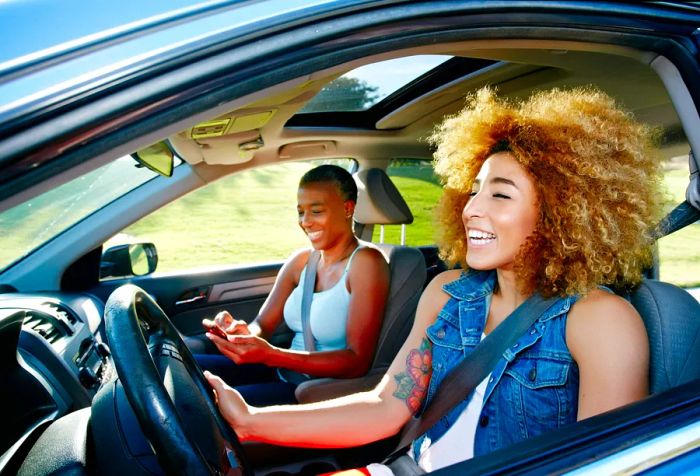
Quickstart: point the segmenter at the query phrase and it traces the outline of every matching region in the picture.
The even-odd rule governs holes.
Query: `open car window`
[[[700,223],[696,222],[670,235],[661,238],[658,243],[659,279],[687,289],[700,300],[700,249],[697,245],[700,241]],[[669,195],[670,203],[674,206],[684,201],[688,184],[688,155],[674,158],[666,162],[664,179]]]
[[[304,172],[324,163],[332,163],[353,172],[357,164],[351,159],[300,161],[268,165],[243,171],[221,179],[178,199],[131,225],[105,243],[104,248],[120,244],[146,242],[154,243],[158,251],[158,272],[181,272],[185,270],[206,267],[222,267],[257,263],[282,261],[296,249],[308,247],[308,239],[299,227],[296,209],[298,183]]]
[[[0,270],[4,269],[92,213],[159,175],[154,172],[137,165],[132,157],[125,156],[0,213],[0,240],[4,244],[0,249]]]

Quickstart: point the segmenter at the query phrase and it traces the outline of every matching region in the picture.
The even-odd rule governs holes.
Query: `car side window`
[[[693,293],[700,299],[700,246],[700,223],[696,222],[659,240],[658,245],[660,280],[686,288]],[[688,156],[681,156],[668,161],[664,178],[668,192],[672,197],[673,207],[685,200],[685,194],[688,183]]]
[[[333,163],[353,172],[357,163],[351,159],[334,159],[291,162],[249,169],[218,180],[175,201],[136,222],[105,243],[104,250],[117,244],[147,242],[154,244],[158,254],[157,272],[174,272],[197,268],[216,266],[241,265],[284,260],[296,249],[309,246],[308,240],[298,226],[296,208],[298,181],[305,172],[324,163]]]
[[[414,217],[414,223],[405,226],[405,244],[411,246],[435,245],[435,231],[433,210],[441,195],[442,188],[437,177],[434,173],[431,161],[415,159],[393,159],[386,171],[408,205]],[[376,225],[373,231],[372,241],[393,244],[401,244],[402,225]]]

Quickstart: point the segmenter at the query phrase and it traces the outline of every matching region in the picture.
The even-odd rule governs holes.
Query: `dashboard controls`
[[[91,336],[84,339],[80,344],[79,351],[74,360],[74,362],[78,370],[78,379],[83,386],[88,389],[92,389],[101,385],[111,374],[108,369],[109,365],[109,357],[111,353],[107,344],[96,340]]]

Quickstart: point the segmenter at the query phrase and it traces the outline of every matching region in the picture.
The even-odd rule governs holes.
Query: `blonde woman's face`
[[[500,152],[490,156],[484,163],[475,182],[470,199],[463,210],[462,217],[468,239],[467,264],[471,269],[484,270],[494,269],[511,270],[516,255],[528,236],[534,232],[537,222],[539,210],[533,179],[509,152]]]

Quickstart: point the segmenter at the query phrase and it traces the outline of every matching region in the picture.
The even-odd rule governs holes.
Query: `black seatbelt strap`
[[[320,253],[315,250],[311,252],[306,265],[301,305],[301,318],[303,335],[305,350],[311,352],[316,351],[315,343],[310,324],[310,309],[313,298],[313,294],[315,286],[317,267],[320,257]]]
[[[677,206],[662,219],[657,226],[653,234],[655,239],[659,239],[698,221],[700,218],[700,210],[692,206],[688,201],[684,201]]]
[[[411,442],[431,428],[434,424],[468,396],[493,370],[506,349],[514,345],[517,341],[552,304],[556,301],[557,297],[544,299],[537,292],[516,308],[513,312],[479,343],[472,353],[451,370],[438,387],[434,398],[421,416],[413,417],[404,428],[398,446],[386,461],[391,461],[405,453],[407,447]]]

